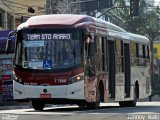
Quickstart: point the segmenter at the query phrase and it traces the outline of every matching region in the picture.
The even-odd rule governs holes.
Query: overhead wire
[[[15,11],[15,9],[10,8],[12,7],[17,8],[24,9],[28,9],[29,6],[30,8],[30,6],[22,4],[19,3],[6,0],[5,1],[5,2],[2,0],[1,0],[4,5],[10,10],[11,10],[13,15],[18,15],[26,17],[33,16],[33,15],[26,13],[19,13]],[[13,5],[7,5],[6,2],[15,3],[15,5],[11,4]],[[36,11],[35,13],[39,13],[43,12],[44,9],[40,10],[37,11],[39,12]],[[22,5],[17,7],[16,4]],[[20,6],[25,6],[27,8],[22,7]],[[37,6],[31,6],[34,7],[39,7]]]
[[[7,5],[3,0],[1,0],[4,5],[9,9],[13,11],[11,12],[16,11],[14,10]],[[16,14],[17,14],[17,13],[16,12]]]
[[[19,13],[15,12],[15,10],[11,8],[2,0],[1,0],[3,4],[4,5],[10,10],[12,10],[12,13],[10,14],[22,16],[22,14],[23,14],[24,17],[24,14],[22,13]],[[26,17],[28,17],[27,15]]]
[[[7,0],[5,0],[5,1],[19,5],[26,6],[27,7],[29,7],[32,5],[29,6],[30,5],[27,5],[20,3]],[[41,7],[39,6],[33,6],[33,4],[32,7]]]

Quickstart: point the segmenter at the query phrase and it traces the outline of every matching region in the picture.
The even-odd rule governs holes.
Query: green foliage
[[[160,8],[158,7],[149,7],[145,2],[145,0],[140,1],[139,16],[131,17],[129,12],[130,10],[129,6],[126,6],[125,1],[123,0],[115,0],[114,3],[114,5],[122,7],[123,6],[125,7],[121,8],[117,8],[110,10],[107,14],[111,19],[114,23],[128,31],[132,32],[133,33],[141,34],[142,35],[146,35],[150,40],[154,40],[159,34],[160,36]]]

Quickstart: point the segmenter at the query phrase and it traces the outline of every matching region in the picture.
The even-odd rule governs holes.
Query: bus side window
[[[122,66],[122,72],[124,72],[124,50],[123,52],[124,48],[123,41],[121,41],[121,54]]]
[[[146,49],[145,45],[142,45],[143,53],[143,65],[146,66],[146,50],[145,47]]]
[[[105,42],[105,38],[103,36],[101,45],[102,51],[102,71],[105,71],[105,63],[106,59],[105,54],[105,47],[106,49]],[[107,70],[106,69],[106,71],[107,71]]]
[[[146,60],[145,58],[146,62],[146,64],[147,66],[150,62],[149,58],[150,60],[149,51],[149,46],[147,45],[146,44],[145,49],[146,53],[145,51],[145,56]]]
[[[136,56],[137,55],[136,52],[137,54],[136,47],[136,43],[135,42],[131,42],[130,44],[130,48],[131,58],[131,64],[132,66],[137,65],[138,65],[138,62]]]
[[[102,68],[102,64],[104,64],[103,60],[102,62],[103,57],[104,53],[103,55],[102,44],[102,39],[104,39],[100,36],[98,37],[96,37],[96,42],[95,40],[96,44],[96,47],[97,45],[96,50],[95,60],[96,68],[97,71],[102,71],[102,69],[105,70]]]
[[[121,46],[122,48],[121,42],[123,42],[119,39],[116,39],[116,43],[115,41],[116,47],[116,72],[122,72],[122,58],[123,60],[122,56],[123,58],[121,51],[122,53]]]
[[[139,44],[139,58],[143,58],[143,51],[142,46],[143,45]]]
[[[147,52],[147,57],[145,58],[150,59],[150,57],[149,46],[148,45],[146,46],[147,48],[146,52],[147,50],[146,54]]]
[[[139,65],[141,66],[145,66],[145,49],[144,45],[140,44],[139,45]]]
[[[86,46],[85,44],[86,48],[85,47],[86,50],[87,64],[86,63],[87,69],[87,73],[89,77],[92,77],[96,75],[95,60],[96,46],[96,44],[94,40],[91,36],[87,36],[86,39],[86,44],[85,42]]]
[[[139,47],[137,43],[136,44],[136,56],[137,66],[139,63]]]
[[[146,56],[146,52],[145,45],[142,45],[143,53],[143,57],[145,60]]]

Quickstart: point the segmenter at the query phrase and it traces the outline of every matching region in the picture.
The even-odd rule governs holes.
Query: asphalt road
[[[129,107],[121,108],[117,103],[113,103],[101,104],[101,106],[100,108],[95,110],[91,109],[81,109],[76,106],[60,106],[56,107],[56,106],[43,109],[45,110],[43,111],[35,111],[32,109],[21,109],[5,110],[1,110],[0,113],[0,120],[160,120],[160,102],[138,102],[137,107]],[[8,116],[8,119],[4,119],[7,118]]]

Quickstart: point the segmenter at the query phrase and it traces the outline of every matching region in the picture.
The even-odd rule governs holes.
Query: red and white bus
[[[57,14],[55,15],[49,15],[35,16],[30,18],[24,23],[19,26],[16,32],[16,45],[14,67],[14,72],[13,91],[14,99],[21,101],[32,101],[33,108],[36,110],[43,110],[43,109],[47,103],[52,104],[76,104],[81,107],[91,107],[93,108],[99,106],[99,102],[104,102],[115,101],[119,102],[120,106],[135,106],[138,98],[147,98],[151,93],[150,68],[150,48],[149,50],[150,43],[147,37],[130,33],[115,25],[105,21],[84,15]]]

